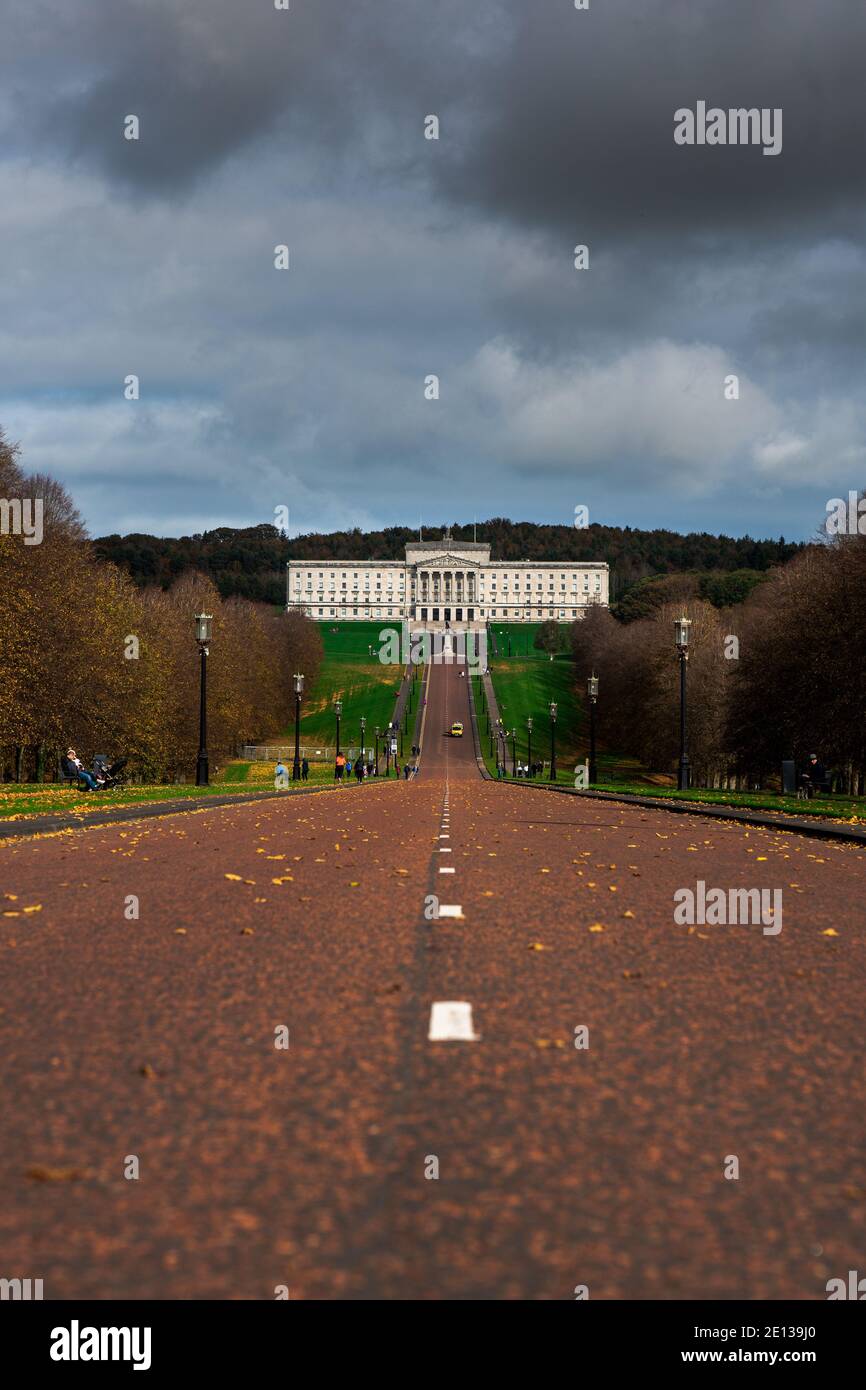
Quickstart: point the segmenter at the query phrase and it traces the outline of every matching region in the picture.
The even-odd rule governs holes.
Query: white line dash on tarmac
[[[464,920],[463,913],[461,905],[454,905],[440,904],[438,911],[439,918],[447,918],[459,920]]]
[[[456,1040],[475,1041],[480,1037],[473,1030],[471,1003],[462,1001],[437,1001],[432,1004],[429,1024],[428,1039],[432,1041]]]
[[[440,874],[453,874],[457,871],[452,867],[442,867],[438,870]]]
[[[446,846],[441,846],[438,850],[439,853],[448,853],[452,852],[451,848]]]

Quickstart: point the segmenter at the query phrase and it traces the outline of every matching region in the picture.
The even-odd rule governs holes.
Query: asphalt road
[[[418,780],[219,808],[0,844],[0,1067],[4,1100],[0,1160],[0,1277],[43,1277],[46,1297],[272,1299],[281,1285],[295,1298],[572,1298],[580,1285],[594,1298],[824,1298],[827,1279],[866,1268],[863,1039],[865,856],[853,846],[482,781],[473,758],[465,680],[455,668],[434,667],[429,692]],[[674,892],[696,885],[783,889],[783,929],[675,923]],[[454,717],[468,725],[463,741],[444,736]]]

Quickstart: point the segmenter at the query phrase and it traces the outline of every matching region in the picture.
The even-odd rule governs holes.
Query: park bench
[[[782,781],[781,790],[784,795],[794,795],[799,799],[808,799],[812,791],[817,791],[826,795],[832,794],[833,788],[833,771],[825,768],[823,779],[812,787],[804,787],[800,781],[795,760],[782,760]]]

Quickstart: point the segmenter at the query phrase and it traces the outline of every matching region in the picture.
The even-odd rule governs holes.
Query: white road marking
[[[462,905],[452,905],[440,904],[438,911],[439,918],[447,918],[461,920],[465,920],[463,914]]]
[[[438,849],[438,853],[448,853],[452,852],[450,847],[443,846]]]
[[[448,833],[440,833],[439,837],[440,841],[442,839],[450,839],[450,834]]]
[[[457,871],[452,867],[442,867],[438,870],[440,874],[453,874]]]
[[[432,1004],[429,1024],[428,1041],[460,1040],[473,1041],[479,1039],[479,1035],[474,1032],[472,1018],[472,1007],[470,1003],[462,1001],[437,1001]]]

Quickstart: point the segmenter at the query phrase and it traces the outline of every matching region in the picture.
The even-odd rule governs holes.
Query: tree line
[[[769,573],[736,607],[717,608],[687,583],[683,594],[668,594],[649,614],[625,623],[606,610],[594,609],[570,628],[580,689],[593,669],[599,676],[598,731],[608,748],[638,758],[646,768],[669,773],[676,765],[679,748],[679,673],[674,640],[674,620],[684,612],[692,621],[688,677],[689,747],[694,785],[749,787],[779,776],[783,759],[794,759],[800,766],[812,751],[837,774],[840,788],[852,793],[866,791],[866,646],[861,639],[866,619],[866,535],[838,536],[803,548],[792,560]]]
[[[147,780],[171,780],[193,772],[198,744],[199,659],[193,616],[203,610],[214,616],[208,666],[208,739],[213,763],[233,754],[238,744],[272,735],[292,721],[292,673],[298,669],[314,680],[323,653],[318,628],[307,620],[240,597],[223,598],[210,575],[186,569],[167,587],[139,584],[90,544],[69,494],[52,478],[24,473],[16,453],[0,435],[0,499],[42,499],[43,535],[40,543],[29,544],[8,525],[0,531],[0,779],[49,780],[56,777],[58,758],[71,744],[87,762],[96,753],[129,757],[131,771]]]
[[[366,532],[357,529],[288,538],[272,524],[240,529],[224,527],[187,537],[163,538],[146,535],[106,536],[94,541],[96,554],[124,569],[139,584],[158,584],[166,589],[189,568],[210,576],[224,598],[234,595],[278,604],[284,602],[286,560],[403,560],[406,545],[419,537],[415,529],[397,526]],[[494,518],[476,525],[452,525],[452,536],[456,542],[477,540],[490,543],[493,559],[566,562],[605,561],[611,566],[611,598],[621,598],[635,583],[650,576],[692,571],[718,575],[725,572],[763,573],[792,557],[802,546],[783,540],[758,540],[714,535],[591,525],[582,529]],[[425,530],[425,539],[432,539],[444,532],[444,526]]]

